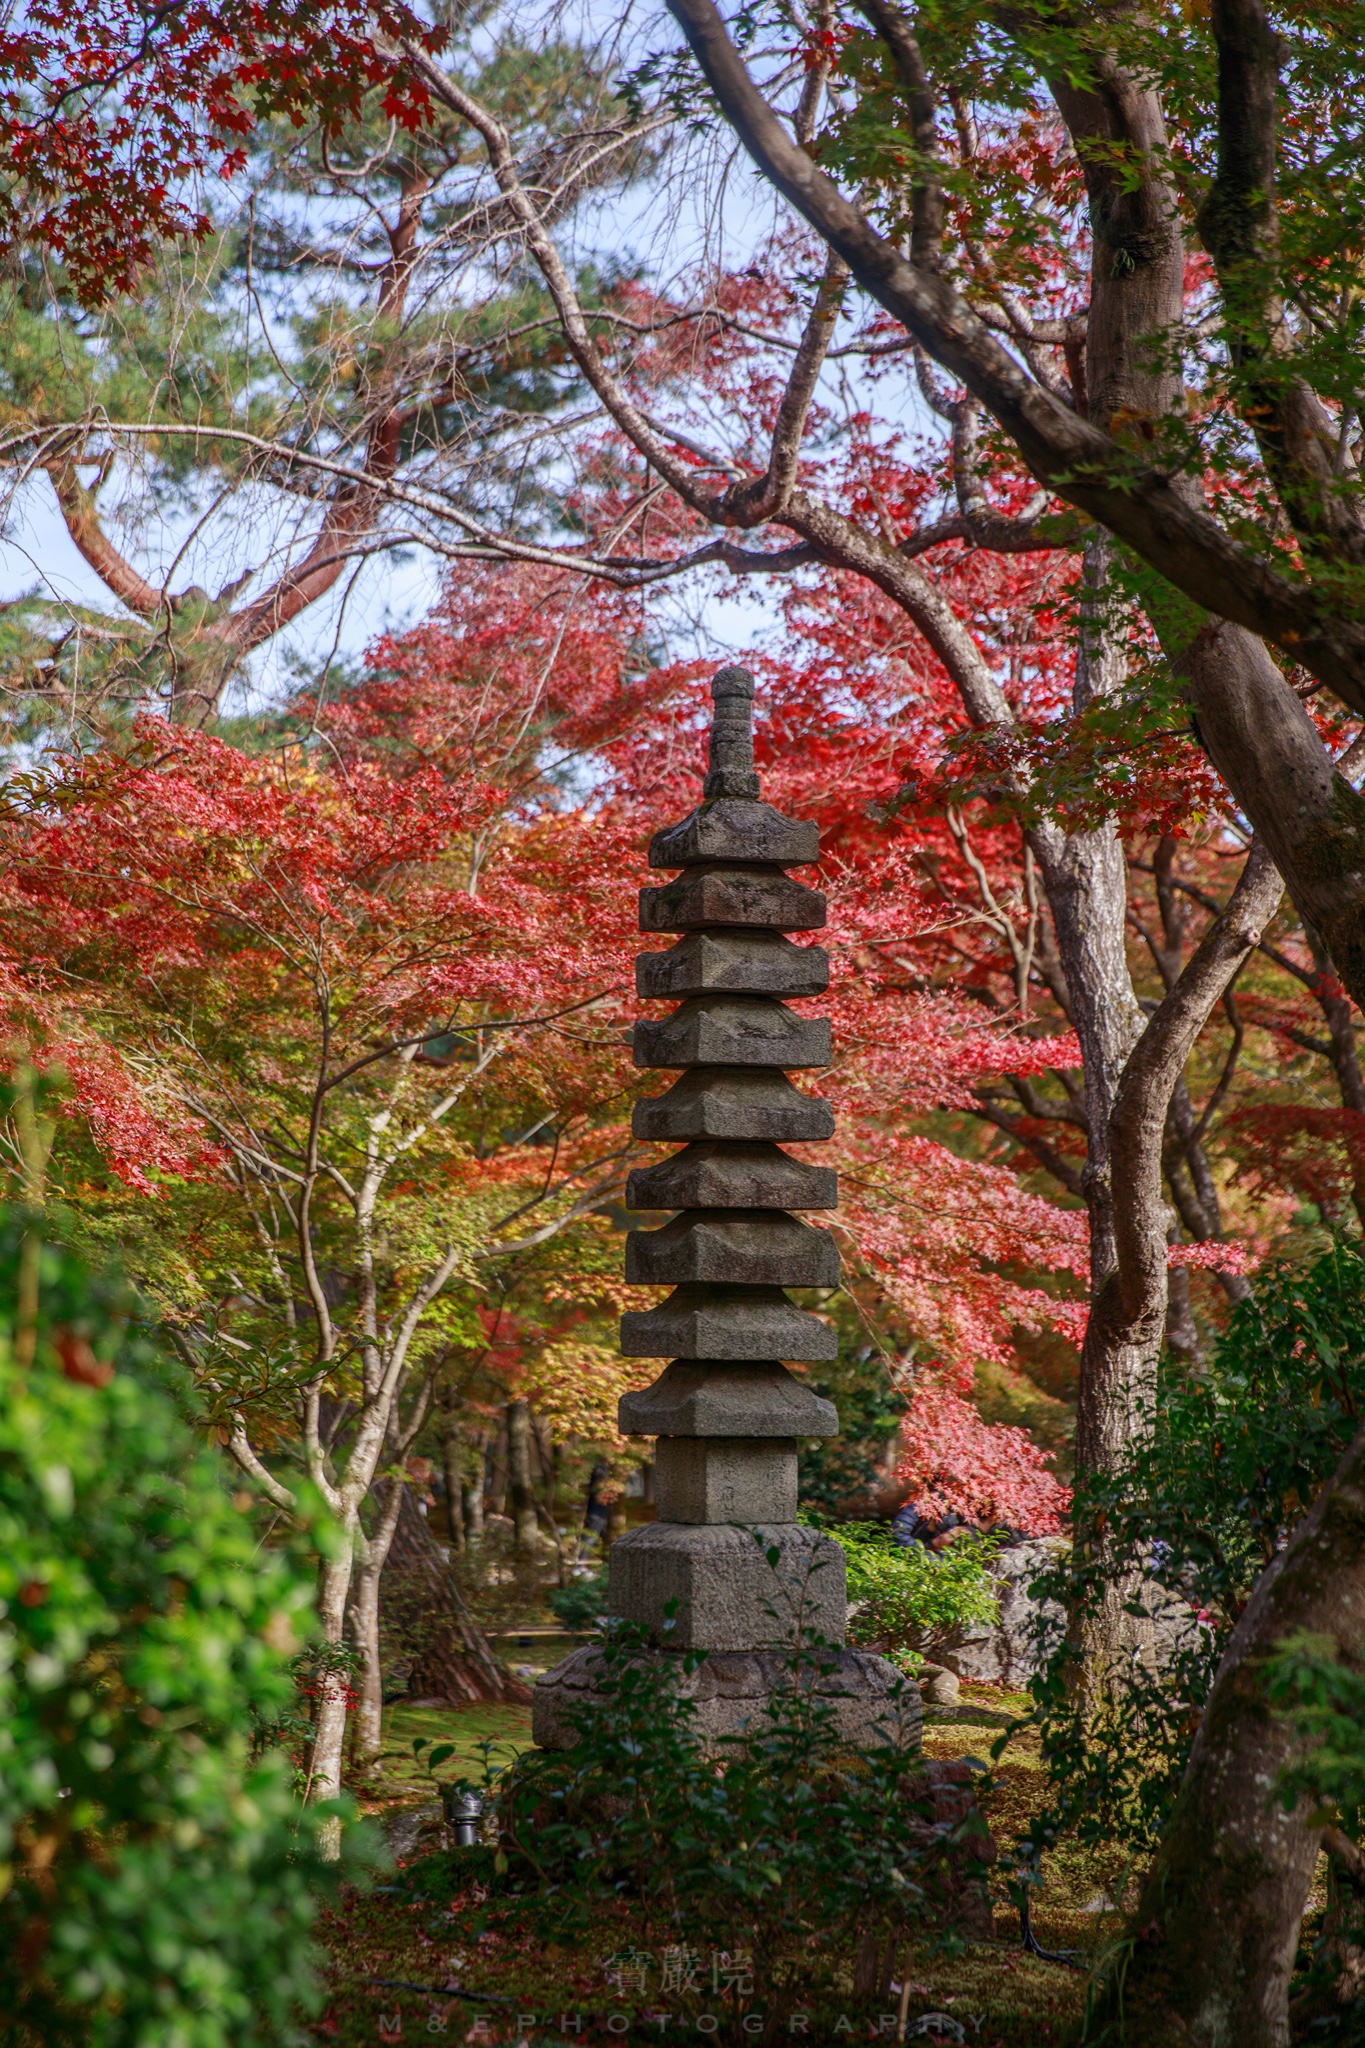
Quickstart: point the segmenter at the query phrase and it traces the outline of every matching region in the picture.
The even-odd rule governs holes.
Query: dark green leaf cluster
[[[632,1902],[649,1928],[667,1929],[671,1938],[711,1937],[719,1927],[741,1935],[756,1957],[770,1958],[812,1938],[837,1950],[858,1932],[897,1931],[931,1916],[950,1850],[961,1854],[966,1829],[938,1825],[915,1772],[916,1750],[889,1740],[852,1757],[839,1746],[832,1705],[814,1687],[835,1653],[817,1641],[791,1652],[768,1710],[742,1733],[704,1745],[693,1704],[678,1684],[704,1660],[698,1653],[652,1653],[643,1630],[618,1624],[604,1638],[599,1697],[577,1716],[578,1739],[571,1751],[523,1755],[497,1782],[494,1802],[507,1880],[540,1895],[543,1912],[571,1927],[613,1896]],[[908,1730],[914,1694],[903,1703]]]
[[[1301,1633],[1284,1641],[1270,1667],[1267,1686],[1272,1703],[1293,1722],[1303,1746],[1282,1779],[1281,1790],[1287,1807],[1303,1796],[1321,1815],[1344,1820],[1353,1836],[1358,1834],[1359,1815],[1365,1810],[1365,1671],[1341,1658],[1340,1646],[1330,1638]]]
[[[590,1577],[572,1580],[566,1585],[551,1589],[546,1596],[547,1604],[565,1628],[574,1632],[584,1632],[595,1627],[607,1611],[607,1574],[604,1570]]]
[[[799,1447],[800,1499],[816,1513],[833,1518],[849,1512],[851,1503],[865,1501],[882,1477],[886,1450],[897,1435],[907,1401],[865,1346],[856,1342],[842,1347],[839,1361],[810,1378],[813,1391],[835,1402],[840,1418],[840,1433],[836,1438],[810,1440]]]

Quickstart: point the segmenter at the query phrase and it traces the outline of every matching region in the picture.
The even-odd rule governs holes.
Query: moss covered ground
[[[1074,1950],[1080,1969],[1023,1953],[1017,1913],[998,1887],[992,1940],[946,1945],[929,1941],[896,1957],[892,1995],[854,2000],[852,1955],[811,1954],[806,1982],[791,1981],[776,1998],[725,1987],[726,1932],[717,1930],[715,1951],[671,1964],[674,1977],[690,1966],[691,1988],[669,1989],[662,1940],[633,1923],[629,1906],[607,1901],[588,1932],[568,1947],[556,1942],[535,1901],[501,1894],[488,1850],[450,1851],[433,1823],[380,1889],[352,1900],[326,1923],[333,1997],[317,2037],[344,2048],[377,2048],[384,2042],[526,2043],[528,2048],[580,2048],[583,2043],[788,2042],[829,2043],[897,2039],[901,1985],[908,1983],[905,2039],[969,2042],[975,2048],[1062,2048],[1083,2010],[1089,1965],[1119,1928],[1112,1900],[1123,1891],[1122,1863],[1062,1846],[1050,1859],[1034,1912],[1034,1933],[1044,1948]],[[433,1798],[431,1782],[410,1759],[413,1736],[454,1743],[456,1755],[441,1771],[469,1770],[488,1741],[506,1756],[530,1741],[527,1708],[418,1709],[403,1703],[387,1715],[388,1763],[381,1797],[364,1800],[368,1812],[410,1811]],[[988,1822],[1006,1843],[1041,1802],[1044,1782],[1036,1752],[1025,1737],[1011,1744],[997,1769]],[[996,1729],[982,1718],[940,1719],[925,1729],[924,1752],[938,1759],[988,1755]],[[963,1687],[963,1706],[1000,1713],[1024,1704],[989,1688]]]
[[[430,1777],[412,1748],[414,1740],[424,1738],[428,1746],[451,1743],[455,1752],[440,1772],[440,1776],[476,1775],[486,1745],[491,1745],[495,1761],[507,1760],[531,1743],[530,1706],[481,1704],[457,1708],[415,1706],[403,1701],[384,1708],[382,1790],[377,1798],[361,1797],[364,1810],[378,1817],[391,1808],[412,1806],[416,1794],[429,1801],[435,1796]]]

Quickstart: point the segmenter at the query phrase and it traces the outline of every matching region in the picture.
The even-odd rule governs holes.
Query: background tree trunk
[[[515,1547],[519,1553],[532,1554],[537,1550],[537,1514],[531,1470],[531,1421],[528,1403],[520,1397],[507,1405],[506,1418],[508,1488],[513,1521]]]
[[[404,1486],[386,1569],[386,1596],[405,1607],[410,1625],[423,1624],[428,1638],[415,1659],[409,1677],[409,1691],[416,1697],[433,1697],[459,1704],[483,1700],[510,1702],[529,1700],[529,1691],[506,1673],[474,1618],[456,1578],[411,1499],[411,1490]]]
[[[337,1797],[341,1791],[342,1768],[350,1688],[344,1673],[324,1670],[320,1686],[308,1774],[310,1797],[321,1803]],[[324,1641],[332,1646],[343,1642],[346,1604],[352,1576],[352,1557],[348,1549],[342,1557],[325,1561],[321,1569],[318,1606]],[[338,1817],[325,1823],[319,1837],[323,1854],[335,1859],[340,1854],[341,1824]]]
[[[465,1446],[453,1395],[448,1394],[442,1428],[442,1456],[448,1538],[454,1555],[462,1557],[467,1547],[464,1502],[464,1468]]]
[[[472,1477],[464,1482],[462,1505],[467,1546],[473,1548],[481,1542],[484,1532],[484,1508],[487,1456],[487,1438],[481,1437],[477,1443],[478,1460],[477,1469]]]
[[[352,1638],[362,1659],[362,1675],[353,1736],[355,1758],[362,1764],[372,1761],[381,1750],[383,1705],[380,1642],[380,1581],[390,1550],[403,1498],[411,1491],[397,1476],[378,1482],[373,1490],[379,1508],[375,1529],[365,1541],[353,1584],[350,1612]]]
[[[500,1517],[504,1514],[507,1502],[508,1472],[508,1440],[507,1415],[505,1409],[500,1415],[490,1448],[485,1499],[486,1512],[489,1516]]]

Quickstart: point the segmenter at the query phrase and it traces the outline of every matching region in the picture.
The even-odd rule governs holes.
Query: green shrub
[[[315,1833],[322,1810],[300,1811],[284,1754],[250,1755],[253,1727],[279,1717],[291,1700],[290,1654],[309,1627],[310,1584],[286,1553],[260,1547],[250,1494],[229,1494],[220,1457],[197,1442],[170,1391],[175,1371],[129,1319],[135,1304],[52,1242],[42,1245],[36,1353],[25,1371],[15,1364],[14,1323],[21,1220],[0,1218],[0,1941],[0,2039],[50,2048],[226,2048],[303,2039],[294,2021],[321,2003],[310,1926],[338,1868],[320,1863]]]
[[[566,1629],[575,1632],[585,1632],[595,1627],[606,1613],[608,1577],[604,1570],[590,1577],[571,1581],[567,1586],[554,1588],[547,1594],[547,1605]]]
[[[845,1551],[850,1609],[849,1641],[894,1652],[908,1648],[927,1652],[959,1627],[995,1623],[999,1605],[987,1568],[998,1546],[988,1537],[965,1536],[938,1553],[921,1544],[898,1545],[888,1524],[869,1521],[830,1525],[825,1530]]]
[[[1341,1646],[1331,1638],[1300,1634],[1284,1640],[1267,1669],[1268,1690],[1273,1706],[1293,1724],[1300,1744],[1279,1788],[1287,1808],[1300,1798],[1355,1838],[1358,1834],[1360,1816],[1365,1810],[1365,1673],[1357,1662],[1342,1661]],[[1352,1645],[1358,1658],[1365,1644]]]
[[[958,1828],[938,1823],[919,1765],[917,1746],[888,1737],[851,1757],[839,1742],[832,1706],[811,1688],[832,1653],[818,1642],[790,1654],[770,1708],[743,1733],[704,1747],[691,1701],[678,1692],[677,1677],[703,1662],[703,1653],[648,1654],[646,1631],[622,1624],[609,1629],[603,1643],[599,1699],[574,1715],[580,1739],[568,1752],[527,1752],[496,1778],[494,1801],[504,1881],[540,1895],[547,1931],[569,1932],[614,1899],[630,1902],[645,1935],[715,1947],[719,1935],[751,1956],[773,2013],[785,1995],[802,1996],[802,1979],[784,1974],[780,1958],[800,1954],[806,1970],[813,1946],[836,1958],[864,1937],[895,1937],[935,1916],[985,1831],[972,1812]],[[918,1725],[909,1693],[905,1733]]]

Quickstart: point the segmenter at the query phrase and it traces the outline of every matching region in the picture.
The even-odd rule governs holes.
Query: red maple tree
[[[230,178],[246,164],[246,142],[258,121],[274,116],[320,124],[331,134],[358,117],[365,94],[382,86],[384,113],[409,128],[420,125],[428,109],[427,89],[394,54],[404,39],[435,52],[447,39],[400,0],[324,0],[164,0],[154,7],[127,0],[32,0],[0,25],[0,137],[6,168],[0,183],[0,248],[36,245],[61,258],[79,300],[90,306],[131,285],[162,237],[206,235],[211,224],[201,188],[205,177]]]

